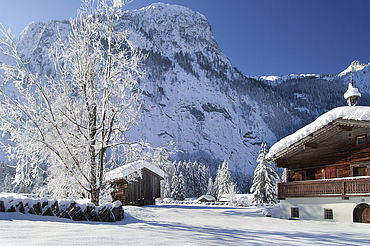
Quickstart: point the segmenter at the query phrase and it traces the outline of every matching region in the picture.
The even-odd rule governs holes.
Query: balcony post
[[[342,197],[344,197],[346,192],[345,187],[346,189],[345,184],[347,182],[343,181],[342,182],[342,190],[341,188]]]

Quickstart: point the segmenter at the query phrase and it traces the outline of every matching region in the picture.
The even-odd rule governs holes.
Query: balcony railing
[[[299,181],[283,183],[278,183],[278,199],[282,200],[288,197],[331,197],[340,196],[344,197],[355,196],[370,196],[370,177],[358,177],[354,178],[348,178],[330,179],[310,181]]]

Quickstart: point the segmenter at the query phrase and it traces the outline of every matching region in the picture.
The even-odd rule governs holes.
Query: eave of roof
[[[268,161],[272,162],[289,154],[295,151],[298,151],[308,144],[308,143],[332,136],[342,129],[338,126],[346,126],[355,127],[353,126],[370,128],[370,121],[365,121],[351,120],[339,118],[329,123],[323,127],[315,131],[307,136],[288,146],[279,151],[272,156],[268,156]]]

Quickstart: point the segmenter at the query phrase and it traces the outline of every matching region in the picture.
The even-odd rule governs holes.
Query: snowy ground
[[[161,206],[133,207],[125,207],[126,217],[122,222],[111,223],[97,222],[74,222],[66,219],[44,216],[46,217],[16,213],[0,213],[0,245],[7,245],[136,245],[266,245],[273,244],[287,245],[370,245],[370,224],[344,224],[333,222],[328,222],[289,220],[268,217],[264,217],[261,213],[262,209],[254,207],[240,208],[193,205],[159,205]]]

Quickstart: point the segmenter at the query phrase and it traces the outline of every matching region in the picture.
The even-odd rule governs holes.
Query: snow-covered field
[[[126,217],[123,221],[114,223],[92,222],[74,222],[66,219],[44,216],[46,217],[16,213],[0,213],[0,245],[136,245],[268,245],[272,244],[289,245],[370,245],[370,224],[344,224],[333,222],[303,221],[295,220],[285,220],[263,216],[261,208],[257,207],[238,208],[195,205],[162,205],[158,206],[136,207],[125,207]]]

